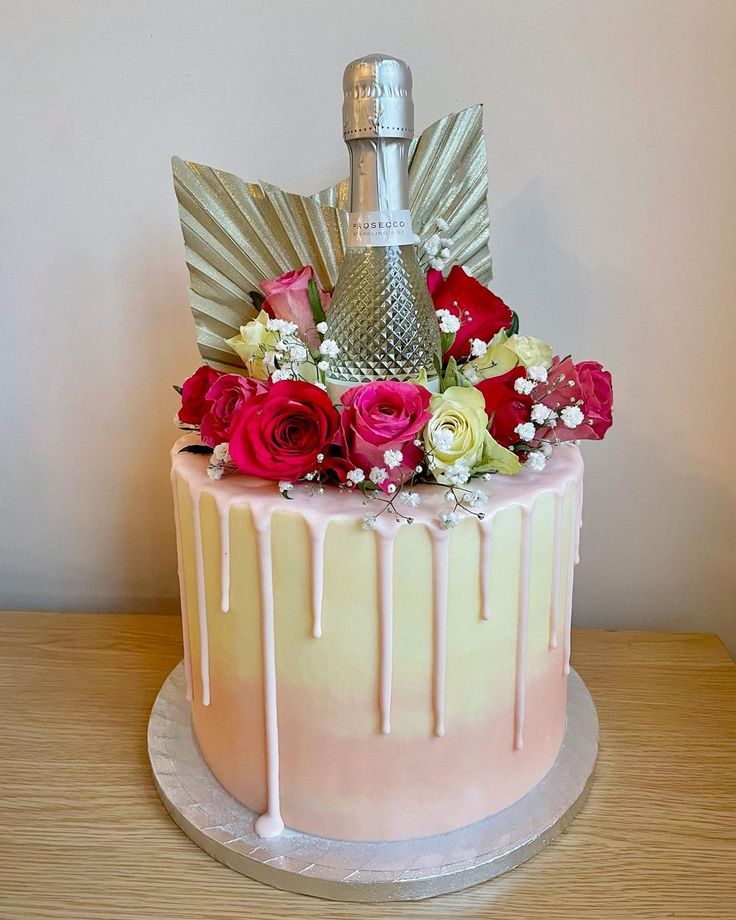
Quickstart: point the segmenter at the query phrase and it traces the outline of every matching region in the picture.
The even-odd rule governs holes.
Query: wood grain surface
[[[39,918],[158,920],[249,918],[260,920],[467,918],[551,920],[558,918],[736,918],[736,666],[714,636],[634,632],[575,631],[573,662],[595,698],[601,724],[600,756],[592,792],[580,815],[557,841],[533,860],[499,879],[466,891],[423,902],[376,905],[331,902],[280,892],[240,876],[204,854],[176,827],[157,797],[146,755],[146,726],[150,709],[163,679],[182,656],[178,619],[170,616],[31,613],[0,613],[0,919]]]

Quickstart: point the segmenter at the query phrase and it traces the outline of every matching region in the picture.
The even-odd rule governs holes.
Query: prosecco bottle
[[[419,263],[409,207],[408,162],[413,130],[412,78],[410,69],[402,60],[374,53],[349,63],[344,74],[343,132],[350,156],[351,203],[346,251],[329,309],[327,336],[335,341],[339,349],[327,375],[328,389],[334,400],[346,389],[357,384],[382,379],[424,382],[432,391],[438,388],[437,368],[441,343],[435,313]]]

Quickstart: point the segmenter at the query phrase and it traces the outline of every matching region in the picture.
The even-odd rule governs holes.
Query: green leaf
[[[177,385],[173,385],[173,389],[177,392],[177,394],[181,396],[183,391],[182,392],[182,387]]]
[[[453,357],[448,360],[442,385],[443,392],[451,387],[461,385],[457,382],[459,376],[457,363],[454,357]]]
[[[508,337],[518,334],[519,330],[519,319],[518,314],[514,311],[512,311],[512,320],[510,325],[506,331]]]
[[[198,444],[192,444],[184,447],[179,450],[179,453],[186,452],[196,454],[208,455],[213,453],[213,448],[206,445]]]
[[[320,296],[316,281],[313,279],[309,279],[307,287],[308,295],[315,326],[322,322],[326,322],[326,317]]]
[[[452,346],[454,342],[456,337],[456,333],[450,333],[440,332],[441,348],[443,355],[447,353]]]
[[[440,384],[442,384],[443,374],[442,361],[440,355],[434,354],[434,367],[438,377]]]

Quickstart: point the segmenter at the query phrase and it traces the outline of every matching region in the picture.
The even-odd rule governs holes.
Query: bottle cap
[[[391,137],[412,138],[414,131],[414,114],[412,96],[412,79],[410,67],[400,59],[381,54],[370,54],[356,60],[347,65],[343,79],[344,98],[343,107],[343,132],[345,140],[367,137]]]

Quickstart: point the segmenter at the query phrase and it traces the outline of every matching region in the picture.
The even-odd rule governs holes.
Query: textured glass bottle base
[[[378,379],[417,380],[424,372],[430,380],[436,376],[435,360],[440,353],[439,331],[434,309],[413,245],[347,249],[328,315],[328,337],[335,340],[340,350],[336,358],[331,361],[329,376],[334,385],[351,385]]]

